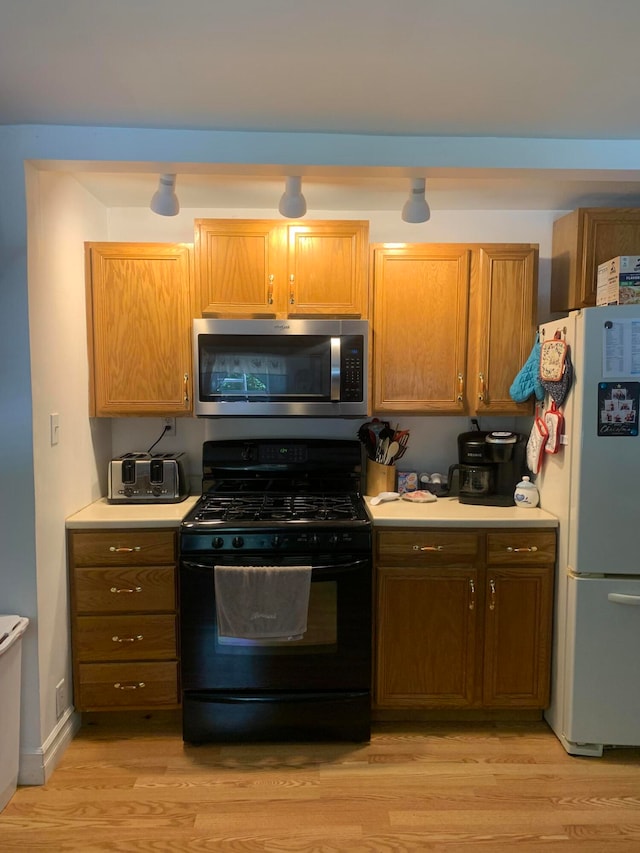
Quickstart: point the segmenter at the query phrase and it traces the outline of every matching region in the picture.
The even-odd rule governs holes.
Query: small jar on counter
[[[529,476],[524,476],[522,480],[516,486],[514,494],[514,501],[516,506],[532,508],[538,506],[539,502],[539,493],[535,484],[531,482]]]

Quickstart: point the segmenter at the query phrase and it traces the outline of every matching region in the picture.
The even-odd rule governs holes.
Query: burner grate
[[[226,495],[209,493],[203,497],[194,514],[194,521],[263,521],[282,522],[295,521],[354,520],[358,518],[358,513],[354,498],[350,495],[296,495],[266,494],[261,493],[249,494]]]

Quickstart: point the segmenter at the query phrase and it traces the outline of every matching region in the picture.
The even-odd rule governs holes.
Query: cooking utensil
[[[396,455],[400,449],[400,444],[394,440],[387,443],[387,447],[384,458],[383,464],[387,465],[391,465],[395,461]]]
[[[384,491],[375,496],[370,499],[370,505],[377,505],[382,502],[389,501],[397,500],[400,496],[398,492]]]
[[[379,437],[378,442],[376,456],[376,461],[382,464],[389,464],[384,460],[386,460],[389,444],[389,439],[384,437],[381,441]]]

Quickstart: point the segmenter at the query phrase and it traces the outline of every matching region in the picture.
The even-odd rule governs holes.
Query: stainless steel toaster
[[[109,466],[109,485],[108,502],[113,503],[176,503],[185,499],[189,493],[187,462],[185,453],[158,453],[130,452],[112,460]]]

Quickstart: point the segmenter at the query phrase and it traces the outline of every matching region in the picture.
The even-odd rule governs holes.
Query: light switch
[[[59,413],[50,413],[50,442],[51,446],[57,445],[59,442]]]

